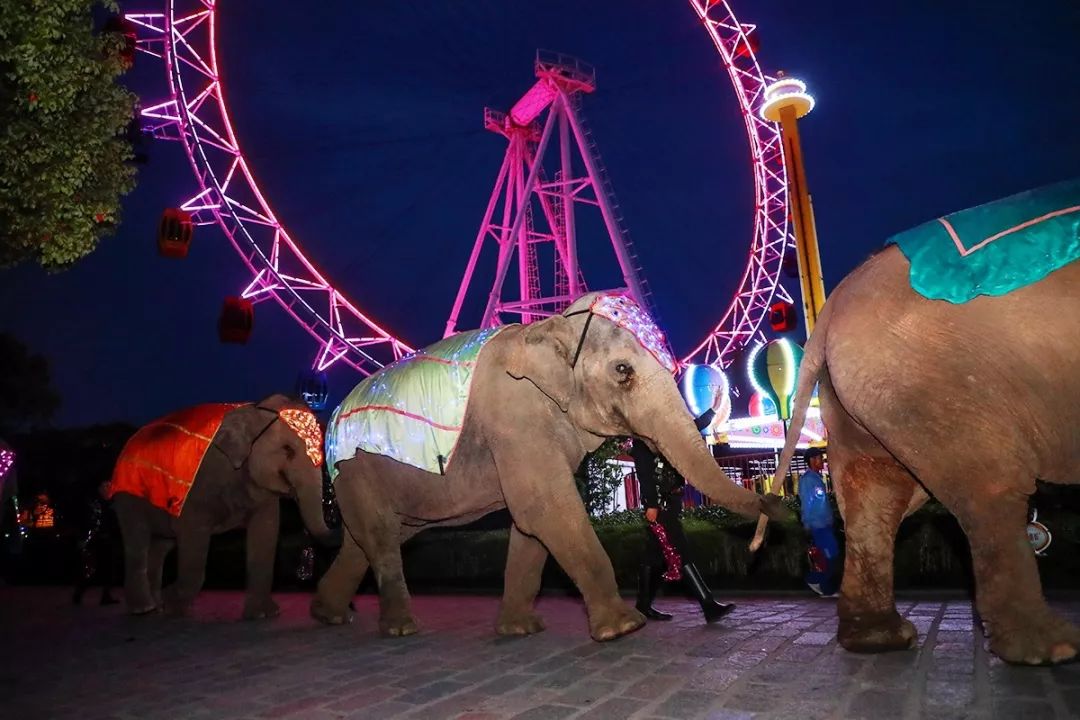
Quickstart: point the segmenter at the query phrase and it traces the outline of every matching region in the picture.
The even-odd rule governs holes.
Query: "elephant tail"
[[[804,353],[799,369],[797,391],[792,403],[792,416],[788,429],[784,446],[777,465],[774,480],[786,477],[803,428],[813,392],[825,363],[825,350],[828,331],[828,320],[831,306],[826,301],[816,325],[804,349]],[[754,536],[749,547],[752,552],[756,552],[763,544],[767,526],[767,520],[763,515],[758,521]]]

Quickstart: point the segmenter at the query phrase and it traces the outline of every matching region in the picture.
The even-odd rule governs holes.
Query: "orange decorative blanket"
[[[209,447],[227,412],[243,404],[202,404],[176,412],[154,421],[140,429],[126,444],[118,460],[112,478],[109,495],[124,492],[143,498],[174,516],[179,516],[195,476]]]

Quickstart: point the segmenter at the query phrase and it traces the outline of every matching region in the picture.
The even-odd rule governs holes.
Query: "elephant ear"
[[[228,412],[223,419],[220,427],[214,436],[213,443],[227,457],[234,468],[239,469],[249,457],[255,440],[278,418],[276,411],[269,408],[264,408],[260,406],[247,405]]]
[[[507,373],[513,378],[527,380],[556,403],[563,412],[567,412],[574,389],[574,379],[571,364],[575,341],[573,325],[567,318],[558,315],[524,327],[518,337],[507,368]]]

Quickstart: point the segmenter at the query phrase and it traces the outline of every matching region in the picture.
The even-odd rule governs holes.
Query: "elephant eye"
[[[616,373],[620,376],[618,380],[621,383],[627,382],[632,376],[634,371],[631,365],[625,362],[617,362],[614,368]]]
[[[296,453],[294,449],[290,445],[285,445],[284,448],[287,459],[291,460],[295,457]]]

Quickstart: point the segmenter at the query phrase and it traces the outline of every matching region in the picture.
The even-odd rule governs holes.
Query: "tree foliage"
[[[597,450],[587,456],[575,476],[577,487],[588,512],[593,516],[601,515],[606,511],[617,488],[622,484],[624,477],[623,469],[611,461],[625,452],[626,439],[622,438],[609,438]]]
[[[119,219],[121,197],[134,188],[135,168],[128,162],[133,154],[126,132],[134,116],[135,96],[116,82],[126,67],[121,51],[125,40],[116,32],[94,32],[94,11],[118,9],[112,0],[3,0],[0,16],[0,267],[34,260],[47,269],[63,269],[93,251],[102,238],[113,231]]]
[[[60,398],[51,383],[48,362],[43,356],[31,353],[24,344],[10,334],[0,333],[0,432],[6,433],[25,429],[46,423],[60,405]]]

